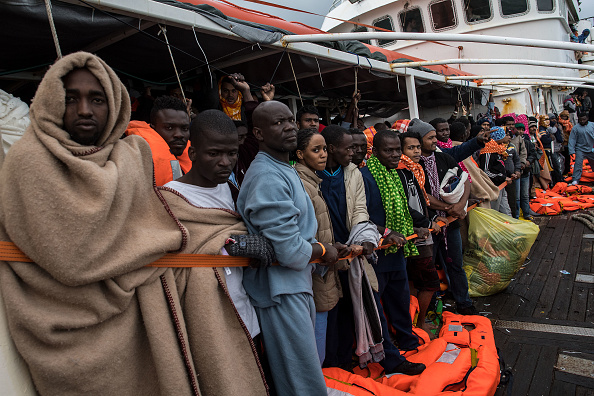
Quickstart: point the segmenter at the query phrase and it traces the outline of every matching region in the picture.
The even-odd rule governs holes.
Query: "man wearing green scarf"
[[[417,249],[412,241],[406,242],[404,237],[414,233],[412,219],[408,209],[407,199],[399,177],[396,171],[402,154],[400,141],[396,132],[388,130],[378,132],[374,137],[373,146],[373,154],[361,170],[364,179],[368,213],[372,222],[376,224],[380,233],[388,240],[398,242],[386,250],[378,252],[378,261],[375,269],[378,280],[380,296],[382,300],[382,305],[390,323],[396,331],[396,339],[399,349],[404,350],[416,349],[419,345],[417,336],[412,332],[412,321],[409,313],[410,293],[406,268],[406,257],[418,255]]]

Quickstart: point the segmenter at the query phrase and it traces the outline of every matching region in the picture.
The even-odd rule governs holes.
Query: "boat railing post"
[[[417,101],[416,92],[415,80],[414,75],[406,75],[405,77],[406,85],[410,119],[419,118],[419,114]]]

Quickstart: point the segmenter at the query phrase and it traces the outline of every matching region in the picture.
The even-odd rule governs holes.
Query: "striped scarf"
[[[425,184],[425,175],[422,166],[418,163],[413,162],[409,157],[403,154],[401,157],[400,162],[403,166],[405,168],[412,172],[416,179],[423,193],[425,200],[428,206],[430,204],[429,199],[426,192],[424,188]]]
[[[441,148],[453,148],[452,140],[448,138],[449,139],[445,142],[437,141],[437,145]],[[469,171],[468,170],[462,161],[458,163],[463,171],[467,173],[469,182],[471,183],[472,182]]]
[[[375,180],[379,190],[386,216],[386,222],[385,227],[398,232],[406,236],[414,234],[412,219],[408,207],[408,201],[398,174],[394,169],[388,170],[375,156],[371,156],[367,163],[368,169]],[[405,257],[414,256],[419,254],[417,249],[412,241],[408,241],[404,247],[404,251]],[[398,247],[392,246],[384,252],[386,254],[398,252]]]
[[[426,157],[422,155],[421,159],[425,165],[425,170],[429,178],[430,185],[431,189],[431,195],[437,199],[441,200],[440,191],[440,182],[436,164],[435,153],[432,153],[431,156]],[[436,210],[437,216],[446,217],[446,213],[440,210]]]

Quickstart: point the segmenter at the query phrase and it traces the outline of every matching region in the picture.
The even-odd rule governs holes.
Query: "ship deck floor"
[[[594,232],[580,222],[571,219],[571,213],[558,216],[535,218],[535,223],[540,226],[540,233],[523,268],[517,273],[516,277],[505,291],[493,296],[479,298],[475,300],[477,308],[493,321],[496,344],[507,366],[512,368],[513,375],[512,396],[539,395],[594,395]],[[508,395],[506,386],[500,385],[496,395]]]

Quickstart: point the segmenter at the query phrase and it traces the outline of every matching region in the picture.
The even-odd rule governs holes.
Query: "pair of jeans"
[[[434,238],[434,257],[441,258],[449,283],[449,287],[456,302],[457,308],[464,308],[472,305],[472,301],[469,296],[468,289],[468,280],[465,272],[463,268],[463,251],[461,234],[459,228],[452,228],[448,227],[446,232],[447,244],[447,252],[444,239],[440,234]]]
[[[321,367],[325,359],[326,349],[326,339],[328,319],[328,311],[323,312],[316,312],[314,332],[315,332],[316,344],[317,349]]]
[[[590,152],[576,151],[575,154],[575,160],[573,173],[572,180],[573,182],[577,181],[578,183],[581,178],[583,165],[583,159],[587,159],[590,166],[594,171],[594,153]]]
[[[518,192],[520,203],[520,207],[523,213],[524,218],[532,214],[529,204],[530,198],[530,181],[531,175],[529,174],[518,179],[520,186]],[[518,215],[519,217],[519,210]]]
[[[515,193],[516,207],[514,217],[519,220],[519,216],[521,207],[521,179],[524,177],[521,177],[517,179],[513,181],[513,182],[515,186]],[[522,211],[524,210],[523,208]]]

